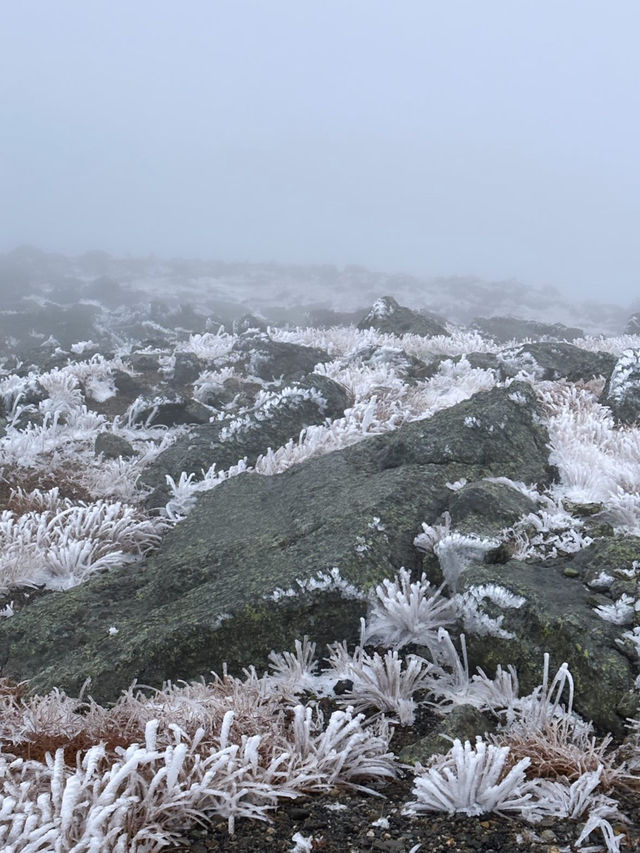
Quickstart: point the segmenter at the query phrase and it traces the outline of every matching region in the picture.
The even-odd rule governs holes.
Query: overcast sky
[[[67,253],[99,247],[115,253],[197,256],[233,260],[348,263],[428,275],[475,274],[489,278],[516,278],[588,296],[625,301],[640,295],[640,2],[634,0],[206,0],[8,0],[2,4],[0,32],[0,250],[25,242]]]

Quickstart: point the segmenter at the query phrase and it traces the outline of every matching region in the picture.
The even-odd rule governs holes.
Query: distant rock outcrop
[[[625,326],[624,330],[624,334],[633,335],[640,334],[640,312],[636,312],[629,317]]]
[[[584,336],[583,330],[576,327],[570,327],[560,323],[551,324],[532,320],[526,320],[514,317],[507,317],[495,316],[490,318],[482,317],[477,318],[472,321],[471,327],[492,338],[499,343],[505,343],[512,340],[524,340],[531,339],[538,340],[571,341]]]
[[[442,320],[434,315],[415,311],[400,305],[393,297],[385,296],[377,300],[366,315],[358,324],[358,328],[362,330],[372,328],[382,332],[394,334],[400,336],[408,333],[425,336],[443,335],[448,337],[449,333]]]

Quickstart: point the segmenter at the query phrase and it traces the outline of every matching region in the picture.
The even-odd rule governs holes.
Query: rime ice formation
[[[223,817],[232,832],[238,817],[265,819],[286,798],[343,784],[370,789],[398,774],[393,730],[414,727],[425,701],[451,723],[452,749],[415,777],[412,811],[515,812],[534,822],[547,815],[582,819],[581,843],[599,833],[608,850],[619,850],[615,790],[639,775],[637,706],[640,665],[640,431],[632,415],[640,337],[585,337],[554,324],[544,340],[502,340],[481,324],[471,331],[377,293],[371,310],[338,325],[298,326],[259,299],[251,308],[221,298],[242,271],[220,266],[208,293],[181,301],[170,293],[176,282],[159,261],[154,280],[123,280],[102,300],[99,285],[78,277],[67,295],[36,276],[27,299],[16,297],[0,316],[4,353],[0,375],[0,738],[0,842],[16,852],[41,838],[62,851],[74,844],[122,850],[172,839],[185,814]],[[70,765],[62,748],[34,758],[34,731],[41,737],[88,737],[90,745]],[[626,753],[594,738],[588,720],[622,738],[631,719]],[[570,779],[547,774],[554,743],[572,768]],[[149,696],[136,695],[133,679],[158,689]],[[463,708],[481,730],[462,732]],[[115,728],[125,737],[116,750],[105,733]]]

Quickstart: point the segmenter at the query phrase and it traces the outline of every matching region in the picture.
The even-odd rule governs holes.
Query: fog
[[[98,248],[117,254],[175,256],[295,263],[353,264],[426,276],[477,275],[489,279],[518,279],[539,288],[550,284],[572,295],[625,303],[638,296],[640,201],[640,124],[639,57],[640,5],[634,0],[607,3],[584,0],[400,0],[227,0],[137,0],[133,3],[122,0],[27,0],[3,4],[0,34],[0,251],[25,243],[70,254]]]

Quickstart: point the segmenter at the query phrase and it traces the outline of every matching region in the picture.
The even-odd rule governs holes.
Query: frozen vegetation
[[[332,565],[270,592],[273,606],[303,593],[327,590],[367,607],[357,645],[338,637],[323,650],[301,635],[293,648],[272,650],[268,671],[203,673],[203,679],[148,688],[132,683],[114,704],[95,702],[89,682],[78,697],[57,688],[38,696],[18,677],[0,679],[0,845],[9,853],[48,851],[156,851],[176,841],[189,823],[223,818],[232,834],[239,819],[267,821],[284,800],[344,786],[383,795],[385,783],[403,774],[413,774],[413,798],[406,803],[406,819],[434,811],[521,816],[535,825],[548,816],[578,821],[573,850],[627,850],[618,793],[640,785],[640,718],[629,716],[626,737],[614,740],[580,717],[574,707],[574,680],[569,665],[539,653],[539,686],[525,693],[508,658],[491,672],[469,670],[468,649],[477,639],[511,642],[508,614],[527,608],[527,599],[504,581],[460,586],[468,570],[502,548],[513,561],[545,561],[580,553],[604,535],[629,541],[640,534],[640,426],[617,420],[610,405],[627,401],[640,335],[585,336],[571,341],[580,354],[610,353],[613,375],[551,378],[522,346],[537,341],[499,341],[475,329],[445,323],[444,335],[396,334],[374,327],[395,310],[363,285],[362,294],[370,298],[372,328],[349,323],[305,326],[285,322],[243,332],[229,322],[196,331],[181,326],[211,270],[187,279],[181,312],[144,323],[137,307],[100,301],[99,287],[86,304],[97,305],[88,337],[31,341],[21,357],[7,355],[1,372],[0,623],[17,624],[31,602],[119,569],[135,574],[194,510],[203,495],[244,474],[269,477],[435,416],[480,393],[503,388],[514,408],[529,406],[522,382],[535,393],[537,422],[549,433],[548,460],[556,474],[547,482],[520,482],[501,475],[486,481],[518,494],[529,510],[498,529],[458,529],[448,513],[424,520],[413,532],[416,560],[425,559],[425,572],[401,569],[364,589]],[[315,419],[280,443],[221,467],[214,459],[208,467],[166,474],[167,501],[151,508],[142,474],[191,430],[189,417],[174,416],[194,401],[201,426],[218,425],[220,443],[240,442],[307,407]],[[640,673],[640,550],[636,560],[590,576],[591,611],[616,634],[636,674]],[[473,706],[497,724],[473,741],[455,738],[448,751],[409,765],[395,751],[394,738],[426,704],[444,717],[461,705]],[[252,340],[321,350],[312,374],[338,384],[348,402],[338,417],[326,417],[327,400],[319,386],[302,387],[298,376],[263,379],[261,356],[242,360],[237,343]],[[363,559],[394,534],[384,517],[372,516],[366,529],[354,536],[354,553]],[[159,266],[152,277],[146,267],[130,285],[159,298],[179,273]],[[470,443],[505,426],[469,414],[462,422]],[[231,294],[243,271],[228,268],[217,271]],[[463,475],[446,484],[451,495],[464,495],[469,484]],[[531,308],[526,319],[549,319],[553,312]],[[101,642],[116,642],[120,627],[113,623]],[[311,849],[300,835],[296,849]],[[367,281],[357,269],[348,277]]]

